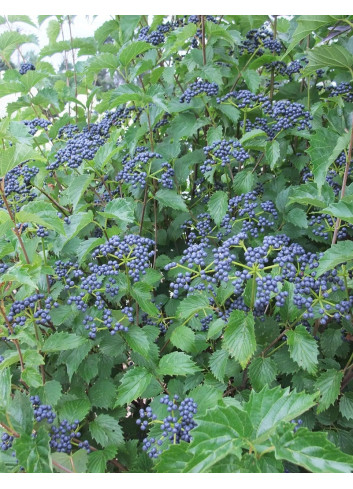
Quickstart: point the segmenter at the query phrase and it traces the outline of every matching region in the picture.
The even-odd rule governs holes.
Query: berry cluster
[[[14,437],[5,432],[3,432],[1,436],[0,448],[2,451],[6,451],[11,448],[12,448],[12,443],[14,439]]]
[[[147,452],[149,458],[157,458],[162,452],[161,447],[166,439],[174,444],[178,444],[182,440],[188,442],[192,440],[190,432],[197,425],[193,417],[197,412],[197,405],[192,398],[186,398],[178,404],[179,396],[175,394],[172,400],[167,394],[160,399],[160,403],[167,406],[167,416],[163,419],[160,425],[156,414],[154,414],[152,408],[140,409],[139,414],[139,418],[136,422],[142,431],[146,431],[149,426],[157,424],[163,433],[157,438],[151,435],[143,439],[143,445],[142,449]]]
[[[140,279],[140,275],[144,275],[146,273],[146,269],[150,266],[150,258],[153,256],[154,252],[149,250],[154,244],[153,240],[136,235],[130,234],[123,237],[117,236],[112,236],[106,243],[101,245],[93,251],[92,258],[106,256],[110,257],[110,261],[108,261],[108,265],[112,265],[118,268],[122,266],[126,267],[129,275],[135,283]]]
[[[216,141],[210,145],[203,148],[204,153],[207,157],[203,164],[200,167],[201,173],[205,173],[219,167],[223,168],[236,160],[237,161],[243,163],[251,156],[244,150],[239,141],[230,139],[229,141],[224,139]]]
[[[33,188],[31,184],[31,180],[40,170],[36,167],[30,167],[26,164],[22,164],[17,166],[8,172],[5,177],[5,196],[11,200],[17,205],[26,203],[28,201],[32,200],[36,197],[36,193],[33,192]],[[4,207],[4,202],[0,198],[0,207]],[[17,210],[21,209],[17,206]]]
[[[58,308],[59,304],[55,302],[51,296],[49,296],[44,300],[44,309],[41,303],[44,298],[44,294],[40,293],[41,294],[35,294],[23,300],[15,300],[12,304],[7,319],[12,324],[14,329],[17,326],[24,326],[29,318],[33,319],[36,324],[47,326],[51,320],[50,311],[53,306]]]
[[[37,422],[40,422],[46,419],[49,424],[52,424],[57,416],[50,405],[43,405],[38,395],[34,396],[30,396],[30,400],[32,404],[34,412],[34,417]]]
[[[329,93],[329,97],[342,96],[344,101],[349,102],[353,102],[353,89],[351,85],[346,82],[342,82],[338,84],[334,84],[328,87]]]
[[[82,434],[78,431],[79,424],[79,420],[76,420],[71,424],[65,419],[60,422],[60,424],[58,427],[54,426],[51,427],[51,439],[49,444],[51,448],[58,452],[61,452],[69,454],[71,453],[73,447],[72,443],[74,438],[80,438]],[[86,449],[87,453],[91,452],[89,444],[87,440],[78,444],[78,448],[82,448]]]
[[[281,42],[274,38],[273,33],[265,26],[263,26],[258,29],[253,29],[249,31],[246,35],[246,39],[239,47],[240,53],[241,55],[246,53],[251,54],[256,53],[257,57],[263,55],[266,49],[275,54],[281,54],[282,48]]]
[[[19,74],[22,75],[24,75],[28,71],[33,70],[33,71],[35,70],[35,66],[31,63],[22,63],[20,66],[19,70]]]
[[[193,97],[195,97],[201,94],[204,94],[208,96],[214,96],[218,94],[219,87],[216,83],[212,83],[205,81],[200,80],[191,84],[184,92],[179,99],[180,103],[185,103],[183,102],[189,103]]]
[[[29,133],[33,136],[35,135],[38,130],[38,128],[42,128],[46,131],[51,123],[51,122],[45,119],[39,118],[35,118],[31,120],[24,120],[22,121],[24,125],[26,125],[29,129]]]

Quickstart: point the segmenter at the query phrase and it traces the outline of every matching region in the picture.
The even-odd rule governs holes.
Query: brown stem
[[[353,113],[352,116],[352,123],[350,139],[349,146],[348,155],[347,153],[345,169],[343,178],[341,192],[341,198],[342,200],[345,194],[345,193],[350,165],[352,157],[353,139]],[[342,219],[337,218],[335,225],[334,233],[332,241],[332,244],[335,244],[337,240],[338,231],[340,226],[341,220]]]
[[[147,198],[148,192],[147,185],[145,186],[144,197],[142,210],[141,219],[139,230],[139,234],[141,235],[142,231],[144,218],[147,202]]]
[[[42,189],[34,185],[34,187],[38,190],[50,200],[67,218],[69,215],[69,211],[59,204],[52,196]]]
[[[269,345],[261,352],[261,356],[262,356],[270,349],[276,344],[277,344],[277,342],[281,340],[284,335],[285,337],[285,335],[290,328],[286,328],[276,339],[272,341],[270,345]]]
[[[157,235],[158,231],[157,222],[157,202],[155,198],[154,199],[153,203],[154,211],[154,239],[155,237],[154,251],[153,268],[155,268],[157,256]]]

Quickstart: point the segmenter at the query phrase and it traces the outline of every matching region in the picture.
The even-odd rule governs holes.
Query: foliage
[[[353,320],[353,185],[351,168],[353,136],[353,71],[352,16],[206,16],[114,16],[87,38],[62,37],[64,23],[74,28],[73,16],[38,16],[38,25],[47,29],[48,45],[15,68],[11,57],[23,44],[36,42],[36,38],[16,32],[13,23],[35,24],[28,16],[0,17],[9,29],[0,36],[1,75],[0,98],[17,93],[0,122],[2,145],[0,163],[0,394],[0,470],[4,472],[353,472]],[[59,71],[51,63],[51,55],[64,55]]]

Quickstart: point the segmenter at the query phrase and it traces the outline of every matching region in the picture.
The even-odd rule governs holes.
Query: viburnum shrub
[[[0,472],[351,472],[353,468],[353,204],[352,158],[353,130],[353,16],[175,16],[113,16],[87,38],[75,38],[73,16],[39,16],[36,23],[47,30],[49,42],[38,54],[24,54],[23,45],[36,39],[20,32],[25,24],[37,25],[27,16],[0,18],[7,28],[0,36],[1,73],[0,97],[14,94],[0,123],[1,148],[0,163]],[[60,52],[64,63],[57,68],[49,61]],[[22,65],[13,65],[15,51]]]

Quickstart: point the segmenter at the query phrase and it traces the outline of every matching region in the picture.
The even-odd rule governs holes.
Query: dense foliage
[[[23,44],[36,41],[33,35],[22,34],[16,27],[35,24],[27,16],[0,18],[8,29],[0,35],[1,74],[0,97],[17,94],[7,105],[7,115],[0,120],[1,151],[0,160],[0,472],[351,472],[353,468],[353,185],[351,168],[353,133],[353,16],[280,17],[276,16],[114,16],[87,38],[73,38],[74,18],[67,16],[38,16],[38,26],[47,29],[49,42],[37,55],[23,56]],[[51,63],[51,56],[60,52],[65,60],[58,70]],[[10,59],[16,51],[23,61],[16,68]]]

